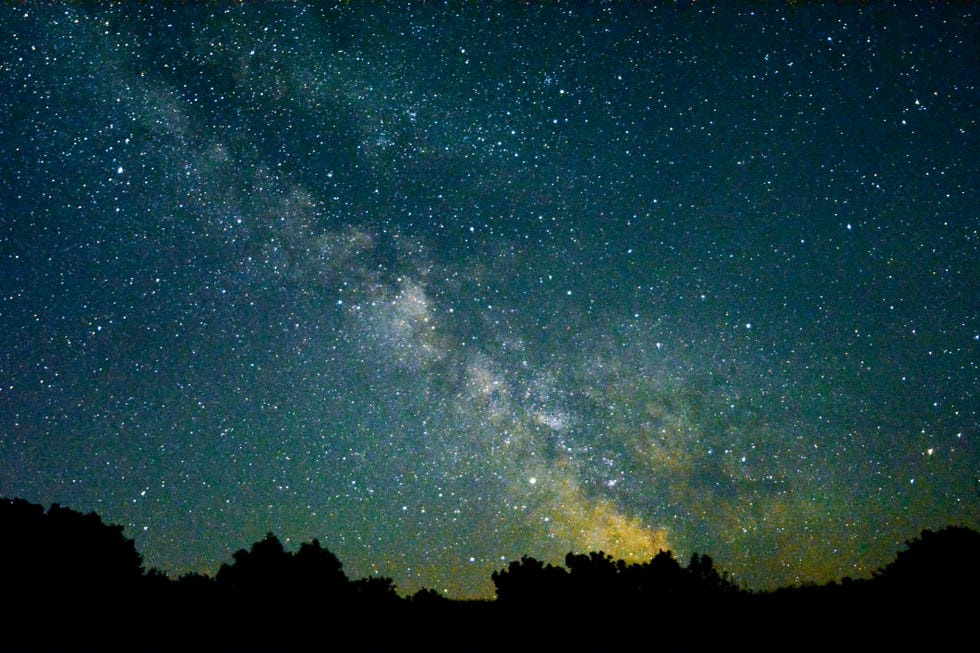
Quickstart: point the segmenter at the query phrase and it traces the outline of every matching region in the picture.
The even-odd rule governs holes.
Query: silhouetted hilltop
[[[875,574],[876,583],[891,591],[917,593],[965,593],[980,587],[980,533],[961,526],[950,526],[938,531],[924,530],[919,537],[907,542],[906,549],[898,552],[896,558]]]
[[[425,649],[430,650],[613,650],[620,646],[652,650],[922,650],[974,650],[973,620],[980,595],[980,533],[958,525],[921,533],[870,579],[806,585],[757,594],[739,589],[708,555],[694,553],[685,567],[667,550],[642,563],[626,563],[603,552],[569,553],[560,567],[525,556],[491,575],[498,596],[495,601],[451,601],[429,589],[402,599],[390,578],[348,579],[340,560],[316,539],[289,553],[274,534],[235,552],[213,577],[194,573],[173,579],[154,569],[146,570],[133,542],[125,537],[120,526],[104,524],[98,514],[82,514],[56,504],[47,509],[20,499],[0,499],[0,650],[225,650],[232,651]]]

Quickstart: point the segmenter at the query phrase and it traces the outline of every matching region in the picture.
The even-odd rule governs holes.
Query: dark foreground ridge
[[[120,526],[104,524],[96,513],[85,515],[56,504],[47,509],[20,499],[0,499],[0,651],[390,651],[618,651],[794,651],[807,650],[972,651],[977,644],[975,620],[980,598],[980,532],[958,526],[922,532],[869,580],[850,580],[757,593],[738,589],[707,555],[694,554],[684,567],[667,551],[642,564],[627,564],[600,552],[567,555],[562,568],[526,556],[492,575],[498,596],[495,601],[451,601],[428,589],[402,599],[390,578],[348,579],[338,558],[315,539],[288,553],[273,534],[234,554],[214,577],[191,573],[174,580],[154,569],[145,570],[142,558]]]

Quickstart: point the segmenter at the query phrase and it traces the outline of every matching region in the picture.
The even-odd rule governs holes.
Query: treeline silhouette
[[[693,554],[687,567],[683,568],[670,551],[661,551],[648,562],[628,564],[601,551],[587,554],[568,553],[565,558],[565,568],[551,565],[527,556],[510,563],[507,568],[491,575],[500,603],[527,604],[541,603],[582,605],[596,602],[633,604],[637,602],[657,603],[706,599],[738,591],[737,586],[729,580],[726,573],[719,573],[708,555]]]
[[[869,579],[792,586],[769,592],[752,592],[739,588],[707,555],[694,553],[685,567],[667,550],[642,563],[626,563],[603,552],[569,553],[560,567],[525,556],[491,575],[497,598],[492,601],[454,601],[428,588],[402,598],[390,577],[348,578],[338,557],[314,539],[290,553],[273,533],[234,554],[213,577],[193,572],[174,579],[155,569],[147,569],[132,540],[125,537],[121,526],[104,524],[98,514],[83,514],[55,504],[48,509],[21,499],[0,499],[0,651],[69,650],[213,651],[358,650],[496,651],[501,650],[615,650],[626,645],[639,650],[851,650],[975,650],[979,640],[973,623],[980,597],[980,533],[959,525],[923,532]]]

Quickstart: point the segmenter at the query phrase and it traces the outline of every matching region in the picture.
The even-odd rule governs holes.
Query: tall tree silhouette
[[[693,553],[687,568],[687,572],[690,576],[698,592],[729,592],[737,589],[726,573],[719,572],[714,566],[714,561],[708,554]]]

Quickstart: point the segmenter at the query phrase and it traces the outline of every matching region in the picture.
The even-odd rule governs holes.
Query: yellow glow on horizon
[[[579,553],[602,551],[616,558],[632,562],[649,560],[661,550],[669,549],[666,529],[649,527],[636,518],[625,514],[607,499],[588,497],[569,474],[550,480],[549,496],[538,508],[538,512],[547,514],[544,520],[548,525],[549,537],[567,542],[570,550]]]

